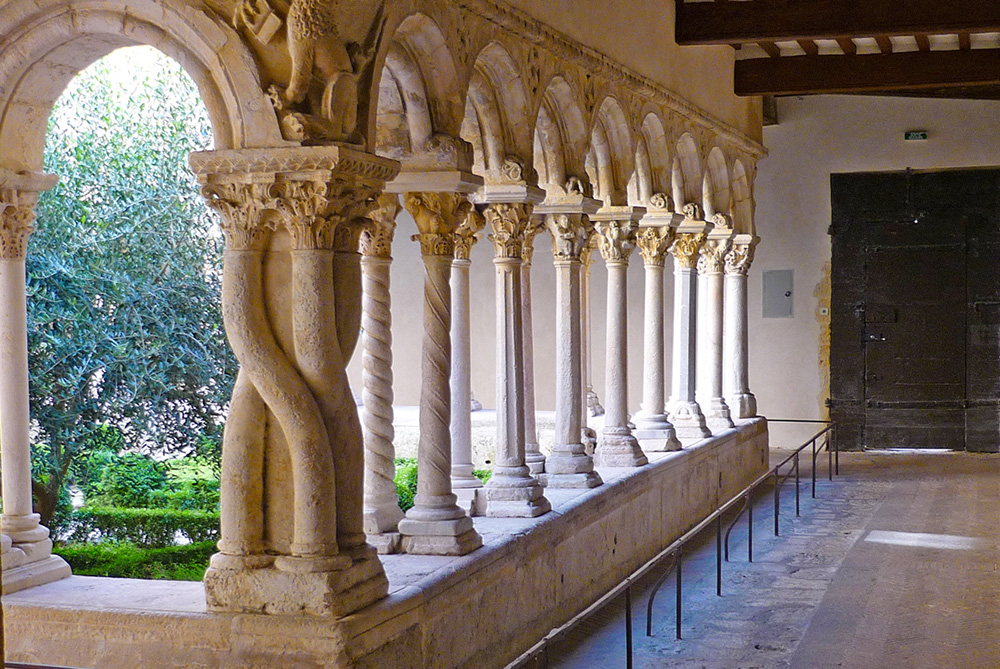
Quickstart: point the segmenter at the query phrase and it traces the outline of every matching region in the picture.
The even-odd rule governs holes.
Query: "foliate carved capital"
[[[581,254],[581,261],[585,271],[589,273],[594,257],[594,251],[596,251],[599,245],[598,239],[599,235],[595,227],[591,227],[586,245]]]
[[[525,234],[525,241],[522,256],[522,265],[526,267],[530,267],[533,257],[535,237],[545,228],[544,218],[540,217],[532,217]]]
[[[754,257],[755,244],[739,243],[735,243],[725,257],[725,273],[728,275],[746,275]]]
[[[494,247],[496,259],[522,259],[529,228],[533,225],[531,219],[532,205],[524,203],[495,203],[488,205],[484,212],[485,218],[491,227],[492,233],[489,238]]]
[[[636,243],[646,266],[663,267],[669,249],[674,241],[675,233],[674,229],[668,226],[644,226],[639,228],[636,234]]]
[[[730,248],[731,242],[729,239],[708,239],[699,251],[699,257],[697,263],[698,274],[718,274],[722,273],[725,263],[725,258]]]
[[[585,253],[589,265],[591,255],[589,245],[591,239],[594,235],[594,227],[586,214],[559,213],[545,215],[545,224],[551,234],[553,254],[556,260],[571,260],[582,261]]]
[[[695,234],[687,233],[676,235],[673,243],[667,251],[673,256],[678,267],[685,269],[693,269],[697,264],[699,255],[699,251],[706,239],[706,235],[702,233]]]
[[[335,249],[339,251],[357,252],[361,233],[367,224],[367,216],[376,205],[379,190],[372,184],[361,180],[335,176],[331,178],[312,180],[283,180],[276,182],[271,190],[270,206],[279,213],[293,240],[293,249]]]
[[[0,259],[7,260],[23,259],[26,257],[28,240],[36,228],[35,224],[36,216],[33,203],[3,204],[8,198],[0,196]],[[20,200],[16,197],[11,199]]]
[[[455,234],[455,258],[461,260],[467,260],[470,258],[472,249],[479,239],[478,232],[485,227],[485,217],[473,208],[469,208],[463,220],[459,226]]]
[[[464,195],[456,193],[438,192],[413,192],[405,194],[404,205],[416,222],[419,233],[411,238],[420,243],[422,255],[441,256],[455,256],[455,235],[459,227],[475,208]]]
[[[360,249],[362,254],[368,257],[391,259],[391,248],[396,227],[396,219],[402,208],[397,194],[384,194],[379,197],[377,205],[369,216],[371,223],[363,230],[360,241]]]
[[[205,184],[201,190],[208,206],[219,213],[222,219],[221,226],[225,239],[227,250],[263,250],[273,227],[263,215],[268,208],[267,203],[271,184],[256,183],[221,182]]]
[[[630,219],[621,221],[607,221],[598,223],[596,227],[598,244],[601,254],[606,263],[613,264],[623,263],[627,264],[628,259],[635,247],[635,237],[636,227]]]

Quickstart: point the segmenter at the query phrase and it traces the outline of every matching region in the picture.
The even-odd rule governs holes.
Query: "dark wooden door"
[[[838,440],[842,448],[942,448],[997,452],[1000,448],[1000,169],[833,175],[831,179],[833,214],[831,233],[833,238],[831,340],[831,416],[838,424]]]

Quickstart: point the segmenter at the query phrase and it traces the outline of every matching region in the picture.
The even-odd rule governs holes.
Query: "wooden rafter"
[[[776,58],[741,60],[735,64],[735,92],[739,95],[783,95],[885,91],[913,91],[954,87],[989,86],[1000,84],[1000,49],[912,52],[806,58]]]
[[[893,45],[889,37],[880,35],[875,37],[875,39],[881,53],[886,54],[891,54],[893,51]]]
[[[780,48],[773,42],[763,41],[765,42],[759,42],[758,45],[769,57],[775,58],[779,58],[781,54]]]
[[[853,55],[857,53],[857,47],[853,40],[848,38],[838,38],[837,42],[844,54],[849,55]]]
[[[831,39],[885,35],[950,34],[1000,31],[1000,3],[995,0],[865,0],[861,3],[842,0],[719,2],[685,2],[678,0],[676,4],[676,41],[682,45],[747,43],[807,39]]]
[[[818,55],[819,51],[819,48],[816,42],[812,40],[797,40],[797,42],[806,54],[812,56]]]
[[[916,42],[920,51],[930,51],[930,41],[928,35],[922,34],[915,35]]]
[[[971,37],[969,33],[959,33],[958,36],[959,42],[959,46],[960,50],[971,50]]]

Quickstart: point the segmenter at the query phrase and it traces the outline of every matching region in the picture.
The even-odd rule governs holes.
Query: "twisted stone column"
[[[581,279],[581,291],[583,330],[584,377],[586,405],[590,416],[595,417],[604,415],[605,411],[593,386],[592,318],[590,285],[594,251],[598,249],[598,237],[596,230],[590,237],[587,247],[581,255],[583,271]],[[588,421],[584,420],[584,429],[593,433],[587,426]],[[596,445],[596,434],[590,434],[594,441]]]
[[[478,233],[486,223],[483,217],[472,209],[455,233],[455,256],[451,266],[452,312],[451,340],[452,344],[451,391],[451,423],[452,457],[451,480],[463,508],[473,509],[476,490],[484,485],[473,473],[471,412],[473,405],[471,386],[471,346],[469,277],[471,264],[471,250],[478,240]]]
[[[635,246],[635,225],[633,211],[629,207],[625,212],[599,213],[597,226],[600,250],[608,270],[607,311],[606,405],[605,424],[595,452],[595,464],[599,467],[636,467],[649,463],[629,427],[627,391],[628,344],[627,339],[627,277],[628,259]]]
[[[747,273],[753,259],[755,247],[759,241],[757,237],[747,234],[739,234],[734,237],[732,248],[725,256],[725,314],[723,360],[723,393],[728,405],[737,418],[751,418],[757,415],[756,399],[749,389],[748,376],[747,277]]]
[[[526,231],[521,266],[521,283],[524,366],[525,440],[525,460],[532,475],[536,475],[545,471],[545,456],[541,453],[538,441],[536,422],[533,341],[531,288],[531,266],[534,248],[534,238],[544,227],[543,219],[532,218]]]
[[[636,236],[636,242],[644,261],[645,277],[643,396],[641,411],[633,418],[636,426],[635,435],[645,451],[671,451],[680,449],[681,445],[665,411],[665,381],[664,330],[663,326],[664,314],[663,278],[665,259],[669,248],[673,242],[674,232],[668,225],[640,226]]]
[[[556,291],[557,308],[556,317],[556,399],[555,440],[553,450],[546,463],[547,485],[551,488],[593,488],[603,483],[598,473],[593,470],[593,458],[587,454],[582,439],[581,421],[586,417],[585,388],[583,382],[581,280],[582,269],[581,256],[588,244],[593,229],[586,214],[555,213],[545,215],[545,223],[552,236],[554,262],[557,276]]]
[[[687,205],[685,209],[686,217],[678,228],[674,242],[669,250],[674,259],[674,304],[672,370],[672,394],[667,407],[670,419],[679,439],[701,439],[712,435],[705,423],[704,416],[695,399],[696,350],[697,340],[696,328],[697,304],[696,266],[700,249],[705,240],[705,222],[700,219],[700,209],[695,205]]]
[[[71,576],[71,570],[64,560],[51,554],[52,543],[48,529],[40,524],[40,515],[33,512],[30,442],[29,390],[25,261],[28,241],[35,228],[34,206],[40,191],[54,187],[57,178],[38,175],[27,176],[0,171],[0,464],[3,487],[3,514],[0,518],[0,558],[3,570],[2,593],[9,593]]]
[[[343,616],[386,596],[389,585],[374,550],[365,543],[363,508],[364,437],[345,367],[356,343],[361,306],[359,239],[384,183],[399,169],[396,163],[345,147],[326,146],[193,153],[191,163],[210,206],[222,214],[226,246],[223,281],[223,312],[227,333],[241,367],[225,432],[221,494],[221,540],[204,579],[210,609]]]
[[[696,398],[705,416],[707,426],[714,434],[733,427],[729,409],[723,397],[722,386],[723,293],[723,269],[726,255],[731,247],[732,229],[726,216],[720,214],[712,217],[713,228],[699,252],[698,268],[698,327],[700,343],[697,352],[697,377]]]
[[[521,285],[521,263],[525,239],[531,213],[531,205],[520,203],[495,203],[486,205],[485,216],[493,232],[489,238],[495,248],[497,340],[496,360],[497,374],[497,420],[496,461],[491,479],[487,484],[487,515],[497,517],[535,517],[551,510],[551,505],[544,496],[541,484],[531,474],[525,460],[523,337]]]
[[[399,507],[395,483],[393,409],[393,388],[390,274],[392,260],[391,250],[396,224],[396,217],[401,209],[397,195],[386,194],[379,198],[379,206],[371,215],[372,224],[363,234],[361,240],[363,287],[362,329],[363,333],[363,417],[365,456],[364,526],[370,542],[382,553],[392,553],[399,549],[400,538],[397,529],[403,514]]]
[[[452,193],[407,193],[403,202],[416,222],[419,232],[413,239],[419,242],[425,268],[424,338],[421,369],[422,375],[420,406],[420,436],[418,446],[418,487],[413,506],[399,524],[406,553],[453,555],[465,554],[482,546],[482,539],[475,530],[471,519],[457,503],[450,479],[452,461],[450,423],[451,415],[451,299],[450,276],[455,244],[455,234],[460,224],[472,212],[472,206],[463,195]]]

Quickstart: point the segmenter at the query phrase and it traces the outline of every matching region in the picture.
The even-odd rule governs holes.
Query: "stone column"
[[[393,409],[393,388],[390,274],[392,260],[391,251],[398,213],[401,209],[397,194],[386,194],[379,198],[379,206],[370,216],[372,223],[361,237],[363,288],[362,328],[363,332],[363,369],[362,374],[363,422],[365,454],[364,527],[370,543],[382,553],[395,553],[399,548],[398,522],[404,517],[398,505],[398,496],[395,484]]]
[[[386,596],[389,584],[374,549],[364,541],[364,487],[365,437],[345,369],[358,338],[362,297],[359,238],[386,182],[397,173],[399,164],[343,145],[198,152],[189,158],[209,205],[221,213],[226,242],[222,301],[227,334],[240,365],[224,436],[219,552],[213,556],[205,578],[206,599],[211,610],[344,616]]]
[[[713,228],[699,252],[698,267],[698,321],[699,343],[697,354],[697,376],[696,399],[705,417],[707,426],[714,434],[733,427],[729,409],[722,392],[723,286],[723,270],[726,256],[731,246],[732,228],[725,215],[719,214],[712,217]]]
[[[496,416],[497,424],[496,456],[493,475],[487,485],[487,515],[495,517],[535,517],[552,510],[541,485],[531,474],[525,459],[523,336],[521,282],[521,263],[526,234],[530,224],[531,204],[507,201],[486,204],[485,217],[492,230],[490,237],[495,249],[497,342],[496,356],[497,384]]]
[[[581,421],[586,418],[585,387],[583,382],[582,339],[583,324],[581,298],[582,255],[586,249],[593,229],[586,214],[576,213],[553,213],[545,215],[546,224],[552,236],[554,262],[557,276],[556,291],[557,308],[556,319],[556,401],[555,438],[553,450],[546,463],[547,485],[551,488],[591,488],[602,484],[601,478],[593,468],[593,459],[586,452],[582,439]]]
[[[635,435],[645,451],[671,451],[680,449],[681,445],[665,411],[664,310],[663,277],[665,259],[669,248],[673,242],[674,233],[668,219],[660,224],[640,227],[636,237],[638,246],[644,262],[645,276],[643,399],[640,413],[635,416]]]
[[[705,222],[701,220],[699,208],[695,205],[686,205],[686,218],[678,227],[674,242],[669,250],[674,259],[674,301],[672,369],[672,392],[668,407],[669,419],[673,423],[678,439],[701,439],[712,435],[706,425],[704,416],[695,399],[696,347],[696,307],[697,303],[696,266],[700,249],[705,240]]]
[[[636,209],[622,207],[604,209],[595,216],[600,250],[608,269],[606,367],[605,425],[595,450],[595,464],[599,467],[635,467],[644,465],[648,462],[629,426],[627,387],[628,344],[627,339],[627,279],[628,259],[634,248]]]
[[[484,485],[473,473],[471,412],[472,408],[471,373],[470,292],[469,282],[471,250],[478,240],[478,233],[485,224],[484,217],[472,210],[455,234],[455,256],[451,266],[452,314],[451,339],[452,344],[451,393],[452,485],[458,496],[460,505],[471,512],[474,506],[475,491]]]
[[[594,252],[598,247],[598,236],[595,230],[590,237],[587,247],[581,256],[583,267],[581,282],[583,333],[584,376],[586,407],[590,416],[595,417],[604,415],[605,411],[593,386],[592,314],[590,285]],[[594,432],[587,427],[588,421],[584,420],[584,429]],[[596,433],[591,435],[596,445]]]
[[[406,194],[404,204],[416,222],[419,233],[412,238],[420,243],[425,272],[424,334],[420,407],[420,436],[418,446],[418,487],[413,506],[399,524],[405,552],[417,554],[462,555],[480,547],[482,542],[468,514],[459,506],[451,485],[452,454],[451,447],[451,297],[450,276],[455,247],[455,232],[474,209],[464,195],[456,193],[424,192]]]
[[[753,259],[755,247],[760,239],[750,234],[739,234],[734,237],[731,250],[725,256],[725,313],[723,361],[723,393],[727,403],[736,418],[750,418],[757,415],[756,397],[749,390],[748,371],[747,273]]]
[[[522,324],[523,329],[525,429],[525,460],[533,476],[544,472],[546,459],[539,447],[536,424],[534,367],[531,289],[531,266],[534,248],[534,238],[544,227],[544,221],[533,216],[526,231],[521,266]]]
[[[3,514],[0,518],[0,557],[3,573],[2,592],[7,594],[71,576],[70,568],[64,560],[51,554],[52,543],[48,529],[40,524],[40,515],[33,512],[31,464],[25,261],[28,241],[35,228],[34,206],[40,191],[55,186],[56,177],[37,175],[28,176],[0,171],[0,464],[3,488]]]

